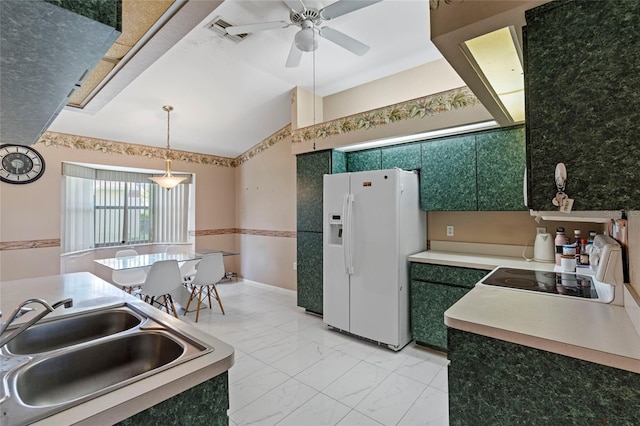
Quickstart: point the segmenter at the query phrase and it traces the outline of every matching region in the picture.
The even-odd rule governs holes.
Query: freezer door
[[[323,185],[323,282],[323,321],[327,324],[346,331],[350,330],[349,317],[349,276],[346,271],[345,257],[347,253],[344,249],[348,242],[345,233],[347,231],[345,219],[349,189],[349,174],[325,175]]]
[[[350,315],[351,333],[377,341],[395,346],[399,344],[399,320],[398,303],[399,293],[397,253],[398,249],[398,211],[399,181],[398,170],[384,170],[380,171],[351,173],[351,191],[353,195],[352,230],[352,254],[353,272],[350,283],[351,294]]]

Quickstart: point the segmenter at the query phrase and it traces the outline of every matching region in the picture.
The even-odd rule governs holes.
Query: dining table
[[[213,249],[202,248],[187,252],[179,253],[167,253],[163,252],[147,254],[143,254],[127,257],[96,259],[93,261],[112,270],[124,270],[138,268],[150,268],[156,261],[171,260],[177,260],[179,264],[189,261],[202,259],[206,254],[217,253],[221,253],[225,256],[229,256],[238,255],[239,253]],[[184,286],[180,286],[170,293],[174,301],[179,312],[184,312],[184,307],[187,304],[190,294]],[[237,276],[234,272],[226,272],[223,279],[229,280]]]
[[[97,259],[93,261],[114,270],[123,270],[137,268],[145,268],[149,267],[158,261],[169,260],[176,260],[180,263],[193,260],[200,260],[204,255],[214,253],[221,253],[225,256],[239,255],[238,253],[211,249],[201,249],[193,252],[175,253],[159,253],[143,254],[127,257]]]

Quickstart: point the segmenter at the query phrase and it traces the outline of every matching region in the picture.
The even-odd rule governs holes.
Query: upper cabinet
[[[422,166],[420,174],[421,206],[423,210],[460,211],[477,210],[476,175],[476,159],[475,134],[426,142],[422,144]]]
[[[297,166],[296,170],[297,178],[297,230],[311,232],[323,232],[323,175],[331,173],[332,157],[331,150],[327,150],[296,155]]]
[[[0,4],[0,67],[2,75],[0,86],[2,97],[0,104],[0,143],[23,144],[32,144],[36,142],[96,65],[119,36],[121,7],[121,0],[97,0],[81,2],[59,2],[67,6],[77,6],[83,10],[73,12],[41,0],[20,1],[16,0],[3,0]],[[111,21],[108,25],[86,17],[92,10],[102,17],[107,16]]]
[[[476,135],[477,165],[477,186],[478,210],[487,211],[508,211],[525,209],[523,190],[526,159],[525,132],[524,126],[515,127],[480,133]]]
[[[515,126],[422,143],[421,194],[421,205],[424,210],[437,211],[504,211],[525,210],[523,188],[526,159],[524,126]]]
[[[640,101],[640,32],[638,28],[640,1],[605,2],[601,1],[575,0],[548,3],[525,12],[527,25],[524,30],[527,150],[529,198],[529,207],[539,210],[558,210],[551,202],[557,191],[554,176],[556,163],[564,163],[567,171],[566,193],[574,200],[573,210],[612,210],[640,208],[640,146],[638,142]]]

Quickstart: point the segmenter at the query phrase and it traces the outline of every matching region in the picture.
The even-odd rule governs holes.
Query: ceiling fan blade
[[[334,3],[330,4],[319,11],[321,17],[325,20],[329,20],[343,15],[379,2],[383,0],[339,0]]]
[[[290,51],[285,65],[288,68],[294,68],[298,66],[301,60],[303,52],[296,47],[295,44],[295,40],[291,45]]]
[[[227,27],[226,30],[228,34],[233,35],[251,33],[264,30],[276,29],[281,28],[285,28],[292,24],[288,22],[284,21],[275,21],[271,22],[267,22],[252,24],[232,26]]]
[[[306,10],[306,8],[302,0],[283,0],[289,8],[289,9],[293,10],[297,12],[302,12]]]
[[[369,50],[369,46],[339,31],[329,27],[322,27],[319,32],[320,36],[325,38],[359,56],[363,55]]]

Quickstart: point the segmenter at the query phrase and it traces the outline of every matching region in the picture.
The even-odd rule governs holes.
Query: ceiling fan
[[[333,19],[382,1],[383,0],[339,0],[321,9],[307,7],[302,0],[283,0],[290,10],[289,18],[291,22],[283,21],[276,21],[226,27],[228,34],[233,35],[244,34],[273,29],[286,28],[293,25],[302,28],[296,34],[292,43],[285,67],[298,67],[303,52],[311,52],[317,49],[316,34],[334,43],[359,56],[363,55],[369,50],[369,46],[331,27],[321,26],[323,22]]]

